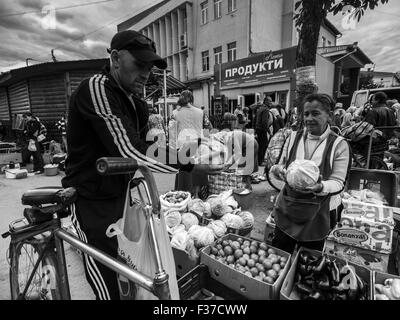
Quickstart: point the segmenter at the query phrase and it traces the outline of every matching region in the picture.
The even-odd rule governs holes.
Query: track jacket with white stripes
[[[67,133],[68,155],[66,161],[66,175],[62,181],[63,187],[75,187],[80,195],[89,199],[105,199],[119,197],[125,193],[129,176],[108,176],[104,177],[97,174],[95,166],[96,160],[102,157],[116,157],[133,158],[149,167],[153,172],[164,173],[176,173],[178,167],[182,170],[191,171],[194,165],[190,163],[184,166],[177,165],[173,167],[157,161],[146,156],[146,152],[149,146],[146,142],[147,126],[149,115],[146,102],[132,95],[128,96],[111,76],[109,72],[109,67],[105,67],[103,72],[83,81],[72,95],[70,100]]]

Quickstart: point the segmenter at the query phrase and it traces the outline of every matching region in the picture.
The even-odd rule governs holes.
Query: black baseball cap
[[[141,61],[146,62],[153,62],[156,67],[160,69],[167,69],[167,62],[158,55],[156,54],[156,50],[155,43],[149,38],[145,36],[138,32],[131,30],[126,30],[116,33],[111,41],[110,48],[107,50],[110,54],[112,50],[120,50],[124,49],[129,51],[134,57]]]

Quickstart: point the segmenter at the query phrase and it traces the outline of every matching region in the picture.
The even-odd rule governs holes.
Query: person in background
[[[292,254],[296,246],[303,246],[307,248],[322,251],[326,237],[340,219],[342,207],[340,194],[344,188],[351,163],[350,158],[350,149],[346,140],[333,132],[329,124],[333,115],[334,101],[329,95],[321,94],[311,94],[304,99],[304,115],[305,129],[293,132],[286,141],[279,163],[270,169],[277,179],[286,181],[286,172],[291,163],[297,160],[312,160],[319,168],[321,176],[316,184],[302,190],[295,190],[286,183],[278,196],[273,213],[276,222],[275,235],[272,245]]]
[[[335,126],[339,128],[339,129],[342,128],[343,118],[346,112],[343,107],[343,104],[341,103],[336,103],[333,114],[332,126]]]
[[[400,125],[400,104],[397,99],[392,99],[394,100],[390,100],[386,103],[388,103],[388,107],[392,109],[395,115],[396,119],[397,125]]]
[[[269,109],[272,105],[272,101],[271,97],[267,96],[264,100],[263,104],[257,109],[256,114],[255,128],[255,132],[257,136],[258,150],[258,160],[259,166],[263,165],[265,152],[268,145],[269,137],[271,134],[270,128],[273,124],[273,116]]]
[[[251,129],[251,124],[249,112],[249,108],[248,107],[244,107],[243,110],[244,118],[245,122],[245,126],[244,126],[243,130],[250,129]]]
[[[147,141],[153,141],[161,145],[165,145],[166,143],[166,132],[163,117],[158,113],[157,108],[152,108],[151,113],[149,116],[148,125]]]
[[[213,128],[213,126],[208,116],[204,106],[201,106],[201,110],[203,111],[203,129],[205,129],[211,131]]]
[[[371,101],[372,107],[365,116],[364,121],[368,122],[374,126],[374,128],[396,126],[396,120],[395,115],[393,111],[387,107],[387,95],[383,92],[379,92],[374,94]],[[387,148],[386,143],[392,138],[393,134],[393,129],[386,129],[380,130],[378,129],[375,136],[372,141],[372,147],[376,152],[379,156],[383,158],[384,152]],[[367,147],[369,142],[369,136],[367,139],[362,139],[364,140],[359,142],[363,144]]]
[[[3,125],[3,124],[0,120],[0,142],[3,141],[3,140],[5,137],[7,133],[7,131],[5,125]]]
[[[234,111],[234,115],[235,115],[237,119],[235,122],[233,129],[238,129],[242,130],[244,128],[245,124],[244,114],[243,110],[243,106],[239,104]]]
[[[44,162],[43,157],[41,152],[41,148],[38,140],[41,130],[41,124],[36,117],[34,117],[29,111],[23,115],[25,122],[23,134],[23,141],[21,151],[22,162],[22,166],[24,166],[30,162],[31,156],[33,159],[33,170],[36,174],[40,174],[44,172]]]
[[[203,137],[203,111],[193,105],[194,100],[192,92],[188,90],[184,90],[181,94],[178,101],[178,107],[173,114],[176,120],[177,132],[177,146],[178,150],[181,149],[185,142],[192,141],[197,141]],[[193,196],[197,197],[201,187],[208,186],[208,176],[204,174],[200,174],[189,172],[179,172],[176,177],[175,182],[175,190],[191,192]]]
[[[287,115],[285,110],[281,104],[273,103],[271,108],[270,110],[273,114],[278,120],[278,121],[282,123],[282,126],[284,126],[286,122],[287,118]]]
[[[57,129],[60,131],[62,140],[63,151],[67,153],[67,136],[66,138],[67,132],[66,130],[67,126],[67,114],[66,112],[56,124]]]
[[[346,113],[343,115],[342,128],[345,128],[350,126],[354,124],[355,122],[355,111],[358,109],[354,106],[352,106],[348,108]]]

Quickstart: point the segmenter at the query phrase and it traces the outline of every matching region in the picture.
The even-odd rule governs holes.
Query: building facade
[[[216,79],[216,71],[219,65],[228,64],[262,54],[269,55],[272,51],[277,54],[298,44],[298,32],[293,21],[295,0],[194,0],[190,1],[178,0],[165,0],[118,25],[118,31],[131,29],[138,31],[154,40],[160,55],[166,59],[172,75],[189,86],[193,91],[196,105],[203,105],[211,111],[214,101],[223,98],[229,110],[232,110],[243,96],[245,105],[250,105],[260,96],[270,95],[276,102],[284,102],[288,107],[294,94],[293,79],[294,64],[286,70],[289,76],[285,78],[270,79],[264,83],[256,82],[254,86],[241,84],[236,87],[219,88]],[[335,65],[328,57],[317,54],[317,73],[316,78],[320,91],[334,95]],[[336,47],[337,38],[342,34],[326,19],[321,27],[319,47]]]

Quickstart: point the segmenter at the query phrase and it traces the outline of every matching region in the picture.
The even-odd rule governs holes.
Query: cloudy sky
[[[116,31],[117,24],[131,17],[139,10],[160,2],[160,0],[52,0],[51,5],[57,9],[55,17],[56,25],[52,24],[52,19],[45,19],[41,9],[51,1],[45,0],[18,0],[12,1],[0,0],[0,72],[24,66],[27,58],[33,59],[29,63],[35,63],[51,61],[51,49],[55,49],[54,54],[59,61],[68,60],[98,58],[104,58],[106,54],[105,50],[112,36]],[[368,11],[361,21],[356,26],[355,30],[344,30],[341,24],[342,15],[330,18],[343,33],[343,37],[339,40],[339,44],[350,44],[358,40],[360,48],[376,63],[376,70],[383,71],[400,71],[399,60],[397,56],[400,52],[399,32],[400,28],[400,0],[389,0],[389,4],[379,7],[373,11]]]

